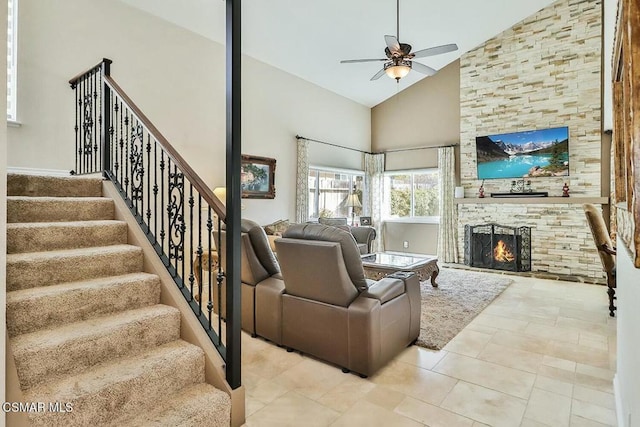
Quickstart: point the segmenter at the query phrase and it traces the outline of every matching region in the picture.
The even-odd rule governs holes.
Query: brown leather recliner
[[[347,232],[338,228],[319,224],[297,224],[288,228],[276,244],[280,264],[285,282],[285,291],[282,297],[282,344],[336,364],[362,375],[371,375],[416,339],[420,331],[421,300],[418,278],[412,273],[397,273],[397,277],[388,277],[376,282],[365,279],[360,253],[352,236]]]
[[[281,302],[281,296],[284,290],[284,285],[278,263],[271,249],[266,233],[260,225],[248,219],[241,219],[241,283],[242,329],[254,335],[259,335],[281,345]],[[222,263],[226,262],[226,234],[223,229],[220,233],[220,252],[222,256]],[[226,295],[225,286],[222,286],[221,293],[222,301],[225,301]],[[217,308],[218,294],[214,291],[214,308]],[[225,305],[222,304],[222,317],[226,315]],[[213,232],[217,243],[218,239],[217,232]]]

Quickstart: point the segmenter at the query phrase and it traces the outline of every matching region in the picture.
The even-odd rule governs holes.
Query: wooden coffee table
[[[437,257],[424,255],[406,254],[402,254],[391,252],[379,252],[371,254],[362,255],[362,259],[365,275],[369,279],[378,280],[397,271],[410,271],[416,273],[421,281],[425,280],[430,277],[431,283],[433,287],[437,287],[436,278],[439,273],[439,268],[437,264]]]

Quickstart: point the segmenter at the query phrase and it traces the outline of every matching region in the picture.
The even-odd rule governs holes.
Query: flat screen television
[[[565,176],[569,176],[569,153],[568,144],[569,134],[568,127],[560,127],[540,130],[535,130],[476,137],[477,167],[478,179],[521,178]]]

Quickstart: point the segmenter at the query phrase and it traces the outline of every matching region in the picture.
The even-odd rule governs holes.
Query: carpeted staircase
[[[102,197],[101,179],[76,177],[64,178],[9,174],[8,179],[7,224],[7,327],[24,399],[28,402],[47,402],[47,410],[28,414],[33,426],[192,426],[229,426],[231,402],[227,394],[204,382],[204,351],[180,339],[180,312],[175,308],[159,304],[161,287],[157,276],[143,272],[142,249],[127,244],[127,224],[114,219],[114,201]],[[67,413],[49,411],[48,402],[72,405],[72,411]]]

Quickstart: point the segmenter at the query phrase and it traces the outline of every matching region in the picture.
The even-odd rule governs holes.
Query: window
[[[16,105],[17,95],[16,91],[17,67],[17,0],[8,0],[7,56],[7,120],[16,121],[17,110]]]
[[[384,181],[385,215],[386,219],[403,218],[416,218],[439,217],[439,189],[438,182],[439,174],[438,169],[428,169],[426,170],[402,171],[386,172]]]
[[[348,217],[352,215],[349,207],[345,206],[347,198],[353,191],[358,194],[360,202],[362,203],[362,196],[364,173],[359,171],[354,171],[324,168],[318,168],[310,167],[309,172],[309,218],[330,217]],[[355,208],[355,215],[360,215],[362,208]]]

